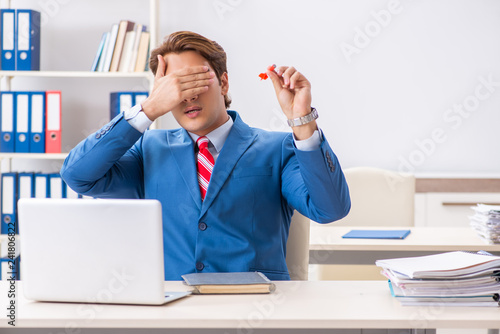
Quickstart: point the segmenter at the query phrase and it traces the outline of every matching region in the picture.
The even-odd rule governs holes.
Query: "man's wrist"
[[[317,110],[313,107],[311,107],[311,109],[310,113],[301,117],[291,119],[287,119],[287,122],[290,127],[294,127],[304,125],[309,123],[317,119],[318,115]]]

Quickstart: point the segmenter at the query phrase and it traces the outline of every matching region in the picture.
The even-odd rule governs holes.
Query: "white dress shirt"
[[[214,158],[214,162],[216,160],[228,136],[233,124],[232,118],[228,116],[228,120],[222,125],[205,136],[209,139],[208,149]],[[124,117],[129,123],[133,127],[137,130],[142,133],[153,123],[145,114],[143,111],[138,111],[134,112],[130,109],[124,112]],[[297,140],[294,135],[294,141],[297,149],[304,151],[311,151],[319,149],[321,144],[322,136],[321,132],[319,130],[315,130],[313,134],[310,138],[303,140]],[[195,143],[200,136],[197,135],[188,131],[189,134]]]

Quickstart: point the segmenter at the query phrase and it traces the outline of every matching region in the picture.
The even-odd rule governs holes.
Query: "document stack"
[[[376,265],[382,268],[382,274],[388,278],[391,294],[404,305],[413,306],[435,305],[440,306],[499,306],[500,282],[500,257],[482,251],[475,253],[456,251],[426,256],[380,260],[376,261]]]
[[[487,205],[481,204],[476,205],[478,206],[472,208],[475,212],[474,216],[469,217],[471,226],[478,234],[482,239],[491,244],[500,244],[500,206]]]

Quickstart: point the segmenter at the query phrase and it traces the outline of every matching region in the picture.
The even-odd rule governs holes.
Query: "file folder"
[[[368,239],[402,239],[406,238],[406,236],[410,234],[411,230],[407,229],[408,230],[352,230],[341,237],[343,238],[347,238]]]
[[[0,137],[0,152],[15,152],[15,138],[14,134],[15,128],[15,92],[0,92],[0,111],[1,115],[0,120],[0,130],[1,128]]]
[[[30,143],[29,125],[30,113],[29,92],[16,92],[16,108],[15,117],[16,121],[15,140],[15,152],[20,153],[30,153],[29,141]]]
[[[46,126],[45,153],[61,153],[61,91],[46,91]]]
[[[142,103],[148,96],[148,91],[136,91],[138,92],[130,91],[124,91],[122,92],[114,92],[110,93],[110,120],[111,120],[122,112],[132,108],[132,106]]]
[[[26,173],[22,172],[24,173],[18,173],[17,176],[18,181],[17,182],[18,186],[17,193],[18,194],[16,202],[16,208],[17,206],[17,200],[21,198],[30,198],[34,197],[34,174],[32,173]],[[16,221],[16,226],[17,234],[21,234],[19,232],[19,228],[17,218]]]
[[[40,12],[27,9],[17,9],[17,36],[16,69],[29,71],[41,69],[40,68]]]
[[[16,40],[15,38],[16,34],[16,14],[14,9],[0,9],[1,31],[1,70],[16,70],[16,50],[15,46]]]
[[[81,197],[81,195],[76,192],[67,185],[63,179],[63,185],[65,194],[66,194],[65,198],[74,199],[82,198]]]
[[[35,173],[34,178],[34,197],[37,198],[49,198],[49,174],[39,173]]]
[[[49,174],[49,198],[65,198],[65,191],[63,181],[59,173],[51,173],[53,174]]]
[[[30,134],[30,153],[45,153],[45,92],[31,92],[30,95],[31,115],[29,124],[30,126],[29,132]]]
[[[1,234],[17,233],[16,218],[17,187],[17,173],[13,172],[9,173],[2,173],[1,178]]]
[[[141,104],[144,100],[146,100],[148,96],[148,92],[144,91],[145,92],[135,92],[134,94],[134,98],[133,105]]]
[[[12,260],[6,256],[0,258],[0,280],[4,281],[9,280],[13,278],[15,280],[20,280],[20,256],[18,255]]]
[[[19,173],[17,174],[18,178],[18,198],[30,198],[34,197],[35,194],[34,189],[34,173],[25,172],[27,173],[22,172],[24,173]]]

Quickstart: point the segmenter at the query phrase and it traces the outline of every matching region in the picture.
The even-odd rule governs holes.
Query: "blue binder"
[[[12,260],[7,254],[7,256],[1,257],[0,260],[0,280],[4,280],[3,281],[12,279],[16,280],[20,280],[21,279],[20,272],[20,255],[15,255]]]
[[[3,173],[1,176],[1,192],[2,190],[1,198],[2,196],[1,205],[1,234],[17,233],[16,218],[17,214],[16,210],[17,194],[17,173],[12,172],[10,173]]]
[[[50,189],[49,174],[43,173],[35,173],[34,176],[34,197],[37,198],[49,198],[50,193],[49,191]]]
[[[123,111],[130,109],[134,104],[134,92],[127,92],[114,92],[110,93],[110,121]]]
[[[79,194],[69,187],[63,180],[63,185],[64,189],[63,193],[65,198],[75,199],[82,198],[82,195]]]
[[[16,13],[14,9],[0,9],[0,24],[2,33],[1,34],[1,70],[16,70],[16,37]]]
[[[16,56],[16,70],[24,70],[31,71],[40,69],[40,12],[27,9],[17,9],[17,41],[16,45],[17,49]]]
[[[53,173],[49,174],[49,197],[52,198],[65,198],[66,196],[65,187],[63,183],[63,181],[59,173]]]
[[[14,92],[0,92],[0,115],[1,113],[0,122],[0,152],[15,152],[15,128],[16,124],[15,120],[16,112],[16,100]]]
[[[147,91],[143,91],[145,92],[134,92],[134,96],[133,105],[140,104],[145,100],[148,96],[149,95]]]
[[[30,135],[29,131],[30,115],[30,96],[29,92],[16,92],[16,108],[15,117],[16,121],[15,134],[15,152],[20,153],[30,153]]]
[[[352,230],[341,237],[344,238],[368,239],[402,239],[406,238],[406,236],[410,234],[411,230],[407,229],[405,230]]]
[[[148,91],[124,91],[122,92],[114,92],[110,93],[110,120],[111,120],[122,112],[129,109],[133,106],[140,103],[145,100],[148,96]]]
[[[18,188],[17,192],[18,196],[18,199],[23,198],[30,198],[34,197],[35,193],[34,184],[34,173],[30,172],[19,172],[21,173],[17,173],[18,180],[17,184]]]
[[[45,119],[46,115],[45,106],[45,92],[30,92],[31,115],[29,124],[30,126],[29,133],[30,131],[30,153],[45,153]]]

